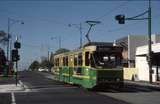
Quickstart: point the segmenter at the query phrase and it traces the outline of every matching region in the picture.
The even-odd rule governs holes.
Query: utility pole
[[[49,54],[50,56],[50,47],[48,43],[48,47],[47,56],[48,63],[50,59],[48,58],[50,58]]]
[[[59,36],[59,50],[61,47],[61,36]]]
[[[82,24],[80,22],[80,29],[79,27],[80,33],[80,48],[82,48]]]
[[[82,37],[82,23],[78,24],[69,24],[68,26],[70,27],[74,25],[75,27],[79,29],[80,33],[80,48],[82,48],[82,40],[83,42]]]

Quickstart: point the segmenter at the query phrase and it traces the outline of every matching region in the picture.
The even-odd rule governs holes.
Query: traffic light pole
[[[149,72],[149,80],[151,84],[152,82],[152,57],[151,52],[152,54],[152,48],[151,43],[152,45],[151,36],[151,1],[149,0],[149,4],[148,15],[148,58]]]
[[[18,80],[18,62],[20,59],[20,57],[18,53],[18,49],[21,48],[21,44],[22,43],[18,42],[18,38],[14,44],[14,48],[16,48],[12,50],[12,62],[15,62],[16,65],[15,68],[16,69],[15,72],[16,86],[17,86]]]
[[[16,61],[16,74],[15,72],[16,78],[16,85],[17,87],[18,79],[18,61]]]
[[[125,18],[125,16],[123,15],[118,15],[114,18],[119,21],[119,24],[124,24],[125,22],[125,20],[146,20],[147,19],[148,21],[148,53],[147,58],[149,69],[149,82],[152,83],[152,71],[153,73],[152,68],[152,48],[151,33],[151,18],[152,20],[151,15],[151,0],[149,0],[149,6],[148,10],[136,16],[129,18]],[[148,18],[139,18],[140,17],[146,14],[147,12],[148,14]]]

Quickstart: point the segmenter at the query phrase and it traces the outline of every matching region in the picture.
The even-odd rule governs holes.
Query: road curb
[[[129,81],[125,81],[126,84],[133,85],[141,87],[144,87],[156,90],[160,90],[160,86],[159,85],[155,85],[146,83],[135,82]]]

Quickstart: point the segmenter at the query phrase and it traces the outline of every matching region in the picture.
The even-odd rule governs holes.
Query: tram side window
[[[63,66],[68,66],[68,56],[64,57],[63,58]]]
[[[57,66],[59,66],[59,57],[57,60]]]
[[[78,65],[81,66],[82,66],[82,54],[81,52],[78,56]]]
[[[57,66],[57,59],[55,59],[55,66]]]
[[[85,52],[85,65],[88,66],[89,66],[90,60],[89,56],[89,52]]]
[[[91,54],[91,58],[90,63],[91,63],[91,67],[95,67],[96,65],[95,60],[93,54]]]
[[[74,66],[77,66],[77,57],[74,57]]]
[[[55,61],[56,66],[59,66],[59,58],[56,58],[55,60],[56,62]]]
[[[65,66],[65,57],[63,57],[63,66]]]
[[[65,59],[65,65],[68,66],[68,56],[66,56]]]

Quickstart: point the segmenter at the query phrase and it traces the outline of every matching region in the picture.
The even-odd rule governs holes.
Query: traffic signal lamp
[[[125,15],[118,15],[116,17],[115,15],[115,19],[120,23],[118,24],[125,24]]]
[[[14,43],[14,48],[18,49],[21,48],[21,43],[17,41]]]
[[[17,49],[13,49],[12,52],[12,61],[14,62],[20,60],[20,55],[18,55],[18,50]]]

